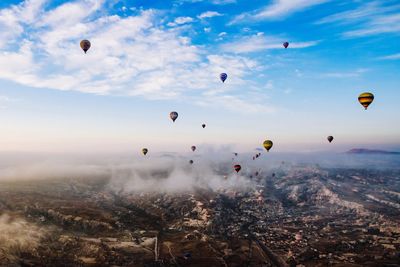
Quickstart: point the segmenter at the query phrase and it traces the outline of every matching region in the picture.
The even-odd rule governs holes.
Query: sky
[[[121,151],[139,153],[142,147],[147,147],[152,152],[190,152],[190,146],[231,147],[239,151],[254,151],[266,138],[274,141],[273,152],[343,151],[356,147],[391,149],[400,150],[399,98],[400,92],[400,1],[258,0],[142,0],[78,0],[74,1],[48,0],[2,0],[0,7],[0,152],[76,152],[112,153]],[[356,98],[363,92],[373,92],[375,99],[366,112]],[[90,39],[92,46],[85,55],[78,44],[83,39]],[[174,124],[169,118],[170,111],[177,111],[180,115]],[[223,84],[218,77],[223,71],[229,75],[227,81]],[[325,138],[331,134],[336,139],[330,145]],[[284,41],[291,43],[287,50],[282,45]],[[205,129],[200,128],[202,123],[208,124]]]

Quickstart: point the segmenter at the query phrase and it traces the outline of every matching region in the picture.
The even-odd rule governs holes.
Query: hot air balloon
[[[284,42],[283,45],[285,49],[288,48],[289,44],[288,42]]]
[[[228,76],[226,73],[221,73],[220,76],[221,81],[224,83]]]
[[[178,113],[174,111],[170,113],[170,117],[173,121],[174,123],[175,121],[178,117]]]
[[[232,153],[236,156],[238,156],[238,153]]]
[[[255,157],[258,158],[259,156],[257,153]]]
[[[143,148],[142,151],[143,155],[146,155],[148,153],[148,149],[147,148]]]
[[[360,94],[358,98],[359,101],[362,106],[364,106],[365,110],[367,110],[368,106],[372,103],[374,99],[374,95],[371,93],[366,92],[361,94]]]
[[[272,148],[273,144],[274,143],[270,140],[265,140],[263,143],[264,148],[268,151],[267,152]]]
[[[86,54],[89,49],[90,49],[91,45],[90,41],[86,40],[82,40],[80,43],[80,46],[85,53]]]
[[[234,168],[237,173],[241,170],[241,166],[238,164],[233,166],[235,167]]]
[[[196,150],[196,146],[191,146],[191,150],[194,152]]]
[[[206,126],[206,124],[202,124],[202,128],[205,128]]]
[[[189,163],[192,164],[195,162],[193,160],[189,160]]]
[[[334,138],[332,137],[334,136],[328,136],[327,139],[329,142],[330,144],[332,142]]]

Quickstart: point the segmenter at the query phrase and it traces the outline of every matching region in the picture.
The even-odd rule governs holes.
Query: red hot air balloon
[[[234,165],[234,168],[237,173],[241,170],[241,165],[237,164],[238,165]]]
[[[196,150],[196,146],[191,146],[191,150],[194,152]]]
[[[283,45],[285,49],[288,48],[289,44],[288,42],[284,42]]]

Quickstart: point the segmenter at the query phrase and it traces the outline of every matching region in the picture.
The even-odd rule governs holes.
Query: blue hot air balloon
[[[221,73],[220,76],[221,81],[224,83],[228,76],[226,73]]]

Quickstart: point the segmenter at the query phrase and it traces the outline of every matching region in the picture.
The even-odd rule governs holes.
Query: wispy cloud
[[[235,17],[231,22],[231,24],[239,23],[247,21],[262,20],[279,20],[284,18],[294,13],[299,12],[307,8],[324,3],[331,0],[274,0],[273,3],[266,6],[256,11],[243,13]]]
[[[286,40],[276,37],[270,36],[266,36],[263,34],[257,34],[255,35],[242,37],[241,39],[228,43],[222,45],[222,50],[228,52],[240,54],[241,53],[247,53],[256,52],[268,49],[283,49],[282,43]],[[317,45],[320,41],[309,41],[305,42],[290,42],[290,49],[297,48],[305,48]]]
[[[238,2],[235,0],[175,0],[175,2],[179,4],[186,3],[191,3],[204,2],[208,2],[215,5],[223,5],[232,4]]]
[[[369,71],[369,69],[359,69],[355,70],[346,72],[331,72],[322,74],[321,77],[334,78],[350,78],[359,77],[363,74]]]
[[[385,33],[400,33],[400,13],[397,14],[378,17],[376,17],[361,27],[357,29],[345,32],[343,34],[344,37],[353,38],[373,35]]]
[[[352,10],[341,12],[328,16],[317,21],[316,24],[322,24],[335,23],[341,25],[345,24],[348,25],[354,25],[353,29],[345,31],[342,35],[347,38],[353,38],[374,35],[385,33],[400,33],[400,4],[393,4],[389,2],[385,3],[379,1],[373,1],[361,5]]]
[[[399,60],[400,58],[400,53],[396,53],[398,54],[394,54],[381,57],[378,59],[387,60]]]

